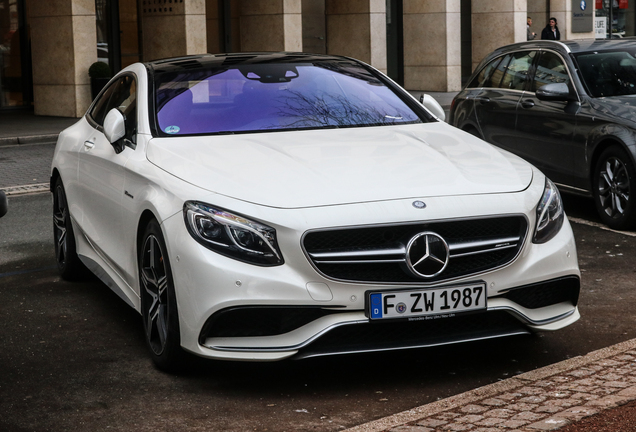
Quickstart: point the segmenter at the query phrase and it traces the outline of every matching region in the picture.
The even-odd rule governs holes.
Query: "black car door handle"
[[[481,104],[485,104],[490,102],[490,99],[487,97],[476,97],[475,100],[480,102]]]
[[[534,101],[530,100],[526,100],[521,102],[522,107],[527,108],[531,108],[535,106],[535,105]]]

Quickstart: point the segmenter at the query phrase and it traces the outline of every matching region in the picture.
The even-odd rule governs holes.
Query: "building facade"
[[[461,89],[462,82],[485,55],[498,46],[526,40],[526,18],[533,17],[532,31],[539,34],[551,15],[558,19],[562,39],[595,38],[595,29],[582,31],[571,24],[577,8],[589,7],[612,22],[621,22],[623,35],[634,31],[633,13],[629,14],[634,0],[599,0],[593,1],[555,0],[0,0],[0,32],[2,36],[0,72],[0,111],[19,108],[33,109],[37,115],[81,117],[91,101],[89,67],[96,61],[106,62],[115,73],[133,62],[203,53],[263,51],[300,51],[344,55],[362,60],[384,72],[409,90],[454,91]]]

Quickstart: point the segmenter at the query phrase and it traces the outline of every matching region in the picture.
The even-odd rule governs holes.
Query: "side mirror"
[[[116,108],[114,108],[109,111],[104,120],[104,133],[106,138],[114,147],[116,152],[119,153],[125,148],[122,142],[121,142],[125,135],[125,120],[124,115]]]
[[[572,100],[571,94],[567,84],[563,83],[554,83],[550,84],[547,84],[537,89],[535,93],[537,98],[540,100],[549,101],[568,101]]]
[[[4,191],[0,191],[0,217],[4,216],[7,213],[8,209],[8,203],[6,195]]]
[[[441,121],[445,121],[445,114],[444,110],[438,102],[431,96],[427,94],[423,94],[420,98],[420,103],[434,115],[440,119]]]

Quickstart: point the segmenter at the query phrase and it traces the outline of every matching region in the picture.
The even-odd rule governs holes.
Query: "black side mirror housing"
[[[570,101],[574,100],[574,99],[567,84],[565,83],[550,83],[552,84],[547,84],[537,89],[535,93],[537,98],[544,101]]]

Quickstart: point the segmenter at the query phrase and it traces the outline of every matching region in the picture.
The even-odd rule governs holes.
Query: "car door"
[[[515,122],[517,105],[522,96],[526,79],[535,51],[521,51],[505,55],[493,71],[487,84],[479,90],[475,96],[475,110],[482,137],[487,141],[503,148],[508,149],[512,146],[515,140]]]
[[[571,78],[564,59],[555,52],[545,50],[539,55],[534,74],[529,84],[528,90],[524,92],[517,110],[516,131],[516,139],[510,147],[511,151],[529,161],[539,168],[555,182],[565,184],[571,184],[571,180],[574,174],[574,163],[575,151],[573,143],[573,138],[577,120],[576,116],[581,104],[576,101],[543,101],[537,98],[535,92],[541,86],[552,83],[566,83],[574,96]]]
[[[78,176],[84,209],[83,230],[95,250],[119,275],[123,277],[121,258],[124,254],[120,253],[122,248],[131,247],[122,229],[122,199],[124,195],[125,173],[125,165],[132,152],[130,147],[134,147],[137,117],[136,102],[136,78],[131,74],[121,77],[109,86],[91,110],[90,117],[93,128],[85,139],[81,150]],[[126,136],[123,140],[126,145],[117,150],[105,137],[103,126],[105,116],[113,108],[119,109],[126,117]]]

